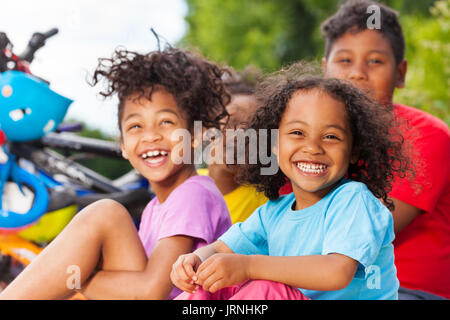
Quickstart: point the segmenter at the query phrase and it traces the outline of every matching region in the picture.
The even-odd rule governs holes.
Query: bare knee
[[[126,208],[118,202],[114,200],[110,199],[103,199],[95,202],[89,205],[82,210],[76,215],[75,219],[79,222],[85,224],[86,227],[91,226],[101,226],[107,228],[113,228],[124,223],[128,223],[131,219],[129,214]]]

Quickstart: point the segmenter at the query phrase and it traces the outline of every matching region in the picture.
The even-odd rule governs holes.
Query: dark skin
[[[274,151],[277,155],[280,167],[292,183],[296,202],[297,210],[314,205],[334,187],[346,173],[349,163],[358,160],[352,149],[352,135],[345,113],[344,105],[327,95],[311,89],[311,91],[294,94],[287,107],[280,124],[279,147]],[[285,257],[273,256],[236,254],[223,242],[217,241],[199,250],[206,250],[207,259],[202,263],[197,254],[193,253],[180,256],[172,268],[171,278],[174,284],[181,289],[191,293],[195,291],[199,285],[205,290],[213,293],[222,288],[238,284],[250,279],[264,279],[282,283],[295,287],[313,290],[334,291],[347,287],[354,277],[359,262],[349,257],[338,253],[323,255],[289,256]],[[320,173],[306,173],[298,168],[297,164],[306,162],[311,163],[324,163],[327,167]]]
[[[227,166],[224,162],[224,164],[212,164],[208,166],[208,175],[212,178],[223,195],[229,194],[240,186],[235,180],[236,170],[235,166],[231,165]],[[230,116],[230,125],[234,126],[247,121],[256,106],[254,99],[250,95],[238,94],[233,96],[226,108]],[[230,130],[234,128],[226,128]]]
[[[384,105],[392,103],[395,88],[403,88],[405,84],[405,78],[407,70],[407,61],[396,62],[392,48],[389,42],[382,34],[375,30],[365,30],[355,34],[348,32],[343,35],[334,42],[331,49],[328,57],[323,59],[322,63],[324,74],[328,77],[334,77],[347,80],[357,87],[367,92],[370,97],[376,101]],[[395,198],[391,198],[396,208],[392,212],[394,223],[394,232],[397,234],[412,221],[419,214],[424,212],[421,209]]]
[[[167,299],[173,287],[169,277],[172,265],[180,255],[190,252],[195,241],[192,237],[181,235],[170,236],[159,240],[148,258],[131,217],[124,207],[118,203],[108,199],[103,199],[92,204],[81,210],[64,230],[0,295],[0,299],[62,299],[75,292],[66,285],[67,277],[67,266],[73,265],[79,267],[81,291],[88,299]],[[177,142],[171,139],[171,133],[177,129],[188,129],[188,122],[179,110],[172,95],[161,89],[153,93],[151,101],[144,98],[138,101],[130,97],[127,101],[121,122],[122,126],[121,138],[123,155],[150,183],[160,203],[164,202],[173,190],[187,179],[196,174],[194,166],[189,164],[176,164],[171,161],[170,154]],[[141,156],[150,150],[160,150],[167,152],[166,156],[147,158]]]

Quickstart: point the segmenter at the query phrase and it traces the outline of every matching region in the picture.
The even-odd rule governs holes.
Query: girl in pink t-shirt
[[[156,197],[149,203],[144,211],[138,233],[128,212],[123,206],[112,200],[101,200],[83,209],[50,245],[0,294],[0,299],[53,299],[69,297],[77,291],[91,299],[166,299],[174,296],[178,293],[170,281],[171,268],[177,257],[215,240],[232,225],[225,201],[211,178],[197,176],[191,155],[196,141],[192,136],[194,120],[201,122],[204,128],[219,128],[222,120],[227,117],[225,106],[230,100],[220,79],[224,71],[213,64],[188,52],[170,47],[143,55],[120,48],[111,59],[101,59],[93,77],[94,86],[103,78],[109,82],[102,95],[106,97],[117,93],[119,100],[118,114],[122,154],[149,182]]]

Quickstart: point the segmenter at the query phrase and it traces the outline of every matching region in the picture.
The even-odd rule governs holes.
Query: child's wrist
[[[213,246],[212,245],[208,245],[197,249],[193,252],[198,258],[199,256],[200,261],[203,262],[208,258],[214,254],[217,253]]]
[[[255,256],[253,255],[246,255],[245,258],[244,267],[245,265],[245,272],[248,279],[257,279],[257,276],[255,276],[254,264]]]

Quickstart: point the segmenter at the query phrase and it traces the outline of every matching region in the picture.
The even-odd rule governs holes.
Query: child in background
[[[110,200],[100,200],[80,211],[65,229],[0,295],[1,299],[54,299],[66,297],[78,289],[85,297],[95,299],[163,299],[172,298],[181,292],[171,284],[169,276],[171,266],[180,254],[187,253],[215,240],[231,225],[228,209],[222,195],[211,178],[197,175],[193,162],[189,163],[177,163],[172,152],[182,141],[173,138],[174,130],[183,129],[192,131],[195,120],[201,121],[206,128],[222,126],[221,122],[227,115],[225,106],[229,101],[229,96],[224,87],[221,78],[224,71],[213,64],[188,52],[170,47],[164,50],[141,54],[122,49],[117,51],[111,59],[101,59],[94,76],[94,85],[104,78],[109,82],[102,96],[117,94],[119,99],[118,116],[123,156],[147,179],[156,195],[145,208],[138,233],[128,212],[117,202]],[[79,276],[77,289],[71,282],[75,275]],[[192,149],[193,141],[189,140],[186,147]]]
[[[362,0],[345,2],[337,12],[321,25],[326,44],[323,65],[325,76],[349,80],[354,85],[368,93],[374,100],[390,109],[402,125],[398,127],[405,139],[415,151],[415,156],[411,159],[416,169],[415,179],[395,178],[392,190],[389,195],[396,207],[392,212],[396,237],[394,242],[396,266],[401,287],[399,299],[438,299],[437,295],[450,299],[450,210],[450,132],[447,125],[439,119],[423,111],[400,104],[392,105],[395,88],[404,88],[407,63],[404,56],[405,42],[397,13],[384,5],[371,1]],[[372,13],[367,13],[368,6],[376,6],[380,7],[381,29],[368,29],[367,22]]]
[[[209,164],[207,169],[198,169],[199,174],[208,175],[214,180],[217,186],[222,193],[229,209],[232,223],[241,222],[245,221],[253,212],[257,208],[267,202],[268,199],[261,193],[256,191],[253,186],[239,184],[236,180],[237,166],[234,164],[226,164],[224,160],[222,164],[215,163]],[[224,75],[224,83],[227,90],[231,96],[231,101],[226,107],[229,114],[229,119],[225,129],[238,129],[248,122],[257,109],[257,102],[253,96],[257,80],[260,76],[256,69],[248,67],[242,71],[238,73],[232,70],[228,73]],[[225,144],[223,153],[225,159],[226,151],[225,145],[226,141],[226,137],[221,141]]]
[[[178,299],[396,299],[398,290],[392,242],[394,238],[392,215],[379,199],[389,207],[394,206],[387,196],[393,171],[406,172],[409,160],[402,155],[402,139],[390,140],[391,116],[354,87],[336,79],[326,79],[315,76],[297,76],[299,67],[295,65],[266,80],[259,91],[263,102],[249,128],[278,130],[278,142],[270,141],[270,133],[265,145],[266,152],[275,151],[281,171],[271,175],[260,175],[261,164],[243,166],[239,172],[239,179],[253,184],[271,200],[259,208],[244,222],[235,224],[214,243],[179,258],[173,267],[171,278],[174,284],[185,291]],[[286,176],[293,187],[293,193],[279,197],[279,189],[286,183]]]

